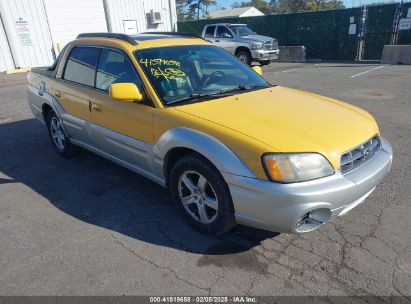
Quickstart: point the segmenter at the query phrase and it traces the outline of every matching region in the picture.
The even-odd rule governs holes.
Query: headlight
[[[261,44],[254,44],[254,46],[253,44],[251,48],[255,50],[262,49],[263,45]]]
[[[317,153],[305,153],[293,154],[273,153],[271,154],[265,154],[262,158],[263,166],[269,178],[274,181],[284,183],[289,183],[305,181],[320,178],[334,174],[334,171],[330,163],[321,155]]]

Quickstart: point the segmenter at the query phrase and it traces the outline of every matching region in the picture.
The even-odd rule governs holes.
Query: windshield
[[[219,47],[208,45],[204,45],[186,46],[177,46],[153,48],[136,51],[135,55],[139,63],[150,80],[154,88],[165,104],[171,104],[183,100],[197,100],[206,97],[218,98],[218,94],[223,95],[230,91],[238,90],[245,91],[269,87],[270,85],[260,76],[247,66],[242,63],[237,59]]]
[[[230,26],[230,28],[235,34],[235,35],[239,36],[243,36],[252,35],[256,34],[256,33],[252,31],[252,30],[245,26]]]

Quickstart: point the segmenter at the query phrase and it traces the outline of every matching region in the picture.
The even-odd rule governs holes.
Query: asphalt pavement
[[[324,296],[347,295],[401,295],[411,298],[411,66],[389,66],[358,64],[290,64],[274,63],[264,68],[264,76],[272,83],[314,92],[343,100],[366,109],[376,118],[383,136],[390,141],[394,149],[394,162],[390,173],[365,202],[347,214],[313,232],[302,235],[279,234],[241,227],[219,237],[208,236],[195,231],[184,223],[172,203],[168,191],[140,176],[91,153],[85,151],[76,157],[65,159],[56,154],[51,145],[44,126],[35,120],[28,108],[25,87],[25,74],[7,75],[0,74],[0,295],[277,295],[319,295]]]

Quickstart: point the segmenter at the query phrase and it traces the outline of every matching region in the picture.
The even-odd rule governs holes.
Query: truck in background
[[[254,61],[258,62],[262,65],[268,65],[273,60],[278,59],[279,52],[278,41],[274,38],[257,34],[250,29],[246,24],[239,24],[220,23],[216,24],[209,24],[204,27],[202,33],[202,37],[214,43],[237,57],[241,61],[249,65]]]

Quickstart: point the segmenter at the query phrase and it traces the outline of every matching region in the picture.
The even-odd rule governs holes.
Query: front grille
[[[278,48],[278,42],[274,40],[268,40],[270,41],[265,41],[263,45],[263,48],[266,50],[274,50]]]
[[[376,136],[371,139],[352,149],[342,154],[340,161],[340,169],[343,174],[347,173],[354,169],[359,167],[369,160],[374,156],[377,151],[381,149],[381,142],[380,137]]]

